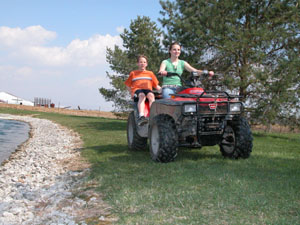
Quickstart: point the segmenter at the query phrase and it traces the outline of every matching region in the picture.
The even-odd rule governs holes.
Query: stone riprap
[[[107,207],[101,200],[101,196],[94,192],[89,194],[85,193],[86,199],[77,197],[81,195],[80,187],[89,183],[83,181],[84,176],[88,169],[84,164],[80,156],[81,141],[79,136],[75,133],[63,127],[48,120],[35,118],[27,116],[17,116],[1,114],[0,117],[28,122],[31,126],[31,137],[15,152],[11,155],[10,159],[0,166],[0,224],[6,225],[23,224],[86,224],[85,219],[90,216],[97,216],[99,220],[104,220],[108,214],[107,210],[100,210],[97,206],[101,205]],[[85,210],[90,209],[90,212]]]

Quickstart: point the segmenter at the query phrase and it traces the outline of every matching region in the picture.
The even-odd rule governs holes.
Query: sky
[[[148,16],[160,26],[157,19],[161,16],[159,12],[161,8],[158,0],[37,0],[0,0],[0,90],[11,94],[23,99],[33,101],[35,97],[51,99],[55,106],[77,108],[79,105],[81,109],[108,111],[114,110],[111,102],[106,102],[97,89],[101,87],[110,88],[109,80],[106,76],[106,71],[111,72],[109,65],[106,61],[106,47],[112,48],[116,45],[122,47],[122,40],[120,36],[124,28],[129,28],[130,23],[139,16]]]

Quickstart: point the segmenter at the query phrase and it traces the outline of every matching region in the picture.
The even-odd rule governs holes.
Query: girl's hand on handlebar
[[[198,70],[196,71],[198,75],[198,76],[203,75],[204,77],[208,77],[210,80],[214,75],[214,71],[202,70]]]
[[[167,75],[167,71],[160,71],[157,73],[161,76],[166,76]]]
[[[204,73],[203,72],[202,70],[197,70],[192,72],[194,75],[195,77],[195,71],[199,77],[200,76]]]
[[[208,73],[209,77],[208,78],[209,80],[213,79],[214,73],[213,71],[209,71]]]
[[[200,75],[204,74],[205,75],[214,76],[214,71],[202,70],[197,70],[197,73]]]

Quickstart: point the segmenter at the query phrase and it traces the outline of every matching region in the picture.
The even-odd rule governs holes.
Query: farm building
[[[5,92],[0,92],[0,103],[3,102],[3,103],[12,104],[25,105],[30,106],[34,106],[34,103],[30,101],[26,100],[23,99],[18,97]]]

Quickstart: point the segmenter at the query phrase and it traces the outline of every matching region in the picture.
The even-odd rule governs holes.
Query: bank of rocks
[[[93,220],[108,223],[115,219],[109,217],[109,212],[110,208],[103,202],[99,193],[93,191],[93,183],[86,180],[85,176],[88,171],[88,164],[81,159],[79,150],[82,144],[79,136],[75,133],[63,127],[48,120],[29,117],[5,115],[4,114],[0,117],[24,121],[30,123],[31,127],[31,138],[25,143],[0,167],[0,224],[31,224],[85,224],[89,221]]]

